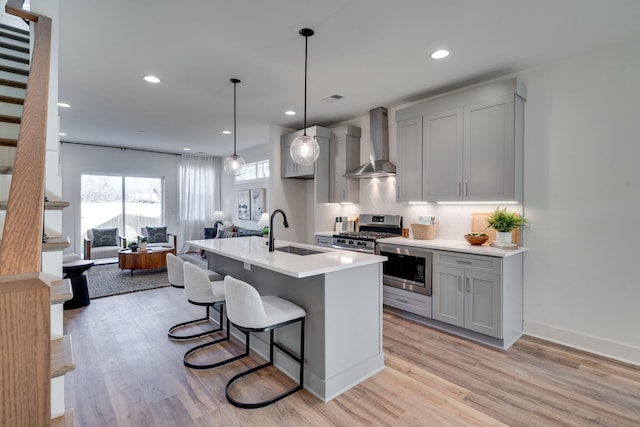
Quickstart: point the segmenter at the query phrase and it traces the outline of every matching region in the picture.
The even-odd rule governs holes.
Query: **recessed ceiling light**
[[[61,102],[58,102],[57,104],[59,107],[68,108],[70,107],[70,104],[65,103]]]
[[[144,76],[144,80],[150,83],[159,83],[160,81],[161,80],[157,77],[152,75],[146,75],[148,76]]]
[[[60,131],[59,136],[65,136],[68,134],[61,132]]]
[[[286,115],[291,116],[296,115],[296,112],[292,110],[289,110],[285,112]]]
[[[191,148],[186,147],[182,149],[184,150],[182,151],[191,151]]]
[[[230,135],[232,132],[228,130],[223,130],[222,133],[226,135]]]
[[[441,49],[432,53],[431,56],[434,59],[442,59],[447,57],[451,53],[447,50]]]

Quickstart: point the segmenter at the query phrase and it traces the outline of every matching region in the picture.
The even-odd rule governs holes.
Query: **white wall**
[[[528,252],[525,257],[525,329],[527,333],[640,364],[640,308],[640,283],[636,268],[640,253],[636,237],[635,215],[640,207],[640,141],[640,81],[640,39],[599,51],[521,75],[528,88],[528,98],[525,109],[525,213],[531,220],[531,230],[526,233]]]
[[[237,207],[238,203],[238,191],[261,188],[265,189],[266,207],[265,212],[270,212],[270,207],[269,203],[270,197],[270,186],[269,179],[253,181],[249,183],[235,183],[235,177],[227,174],[223,170],[221,181],[221,191],[222,195],[221,200],[222,209],[228,220],[241,227],[252,229],[258,229],[256,221],[239,220]],[[269,144],[266,143],[249,149],[237,154],[242,156],[246,163],[250,163],[263,160],[268,159],[270,155]],[[272,164],[270,166],[270,174],[274,173]]]
[[[164,177],[165,209],[165,221],[169,232],[177,233],[179,229],[178,224],[178,191],[177,174],[179,159],[179,155],[155,153],[104,147],[86,146],[66,143],[61,145],[61,168],[63,172],[62,188],[63,192],[63,200],[70,202],[70,206],[64,210],[63,221],[63,234],[68,235],[71,241],[71,247],[64,252],[83,254],[82,237],[84,230],[80,230],[81,216],[80,186],[82,173],[93,173],[109,175],[122,175],[148,177]],[[182,246],[183,237],[178,235],[178,247]]]

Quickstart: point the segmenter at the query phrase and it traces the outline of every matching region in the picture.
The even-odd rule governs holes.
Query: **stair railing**
[[[9,0],[5,8],[6,12],[34,22],[35,38],[29,76],[24,103],[23,114],[16,150],[15,160],[9,195],[2,241],[0,248],[0,276],[14,275],[41,271],[41,264],[45,166],[48,102],[51,35],[51,19],[22,9],[23,0]]]
[[[9,0],[5,9],[7,13],[19,16],[34,23],[35,36],[21,123],[18,139],[0,252],[0,340],[2,347],[0,354],[0,383],[2,387],[2,397],[0,401],[0,424],[10,426],[50,426],[51,412],[51,332],[50,316],[51,294],[47,276],[41,273],[42,240],[44,209],[44,189],[50,58],[51,54],[51,19],[22,10],[23,1]]]

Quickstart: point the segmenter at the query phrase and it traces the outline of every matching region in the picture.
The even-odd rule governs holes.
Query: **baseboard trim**
[[[620,343],[556,328],[536,323],[529,322],[525,322],[524,334],[588,352],[638,366],[640,366],[640,348]]]

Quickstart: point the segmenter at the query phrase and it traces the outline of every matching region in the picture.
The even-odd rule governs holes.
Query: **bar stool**
[[[183,265],[185,261],[181,258],[175,255],[168,253],[166,257],[167,271],[169,284],[173,287],[178,288],[184,288],[184,282]],[[209,277],[210,281],[223,281],[223,276],[211,270],[206,270]]]
[[[206,305],[208,311],[209,307],[217,307],[220,313],[219,323],[220,327],[199,336],[207,335],[213,332],[223,332],[223,317],[225,301],[224,286],[224,282],[220,281],[210,282],[206,271],[186,261],[183,266],[184,272],[184,277],[185,289],[187,296],[189,302],[198,305]],[[242,358],[249,355],[249,341],[245,332],[245,348],[244,353],[230,357],[218,362],[203,364],[194,363],[189,361],[190,357],[197,352],[211,346],[225,341],[229,341],[230,333],[230,326],[229,319],[227,316],[227,333],[222,337],[196,346],[187,351],[183,358],[184,365],[193,369],[211,369]]]
[[[251,332],[270,331],[270,350],[269,361],[238,374],[231,378],[227,383],[225,391],[227,400],[233,405],[242,408],[258,408],[267,406],[284,398],[303,388],[304,370],[304,334],[306,313],[304,309],[284,299],[274,296],[260,296],[257,290],[250,284],[226,275],[224,282],[227,316],[233,326],[245,333],[247,349]],[[273,365],[274,347],[299,364],[299,384],[274,398],[254,403],[241,402],[231,397],[229,391],[234,382],[244,377],[267,367]],[[275,329],[297,322],[301,322],[300,341],[300,354],[297,356],[274,339]]]
[[[216,333],[222,331],[223,319],[224,291],[223,281],[210,281],[205,271],[194,265],[186,262],[180,258],[170,253],[166,255],[167,265],[167,270],[170,282],[182,284],[185,289],[188,302],[192,304],[206,307],[206,316],[204,317],[177,324],[168,329],[168,337],[173,340],[189,340]],[[219,316],[219,327],[213,329],[190,335],[177,335],[176,332],[182,328],[204,322],[210,321],[210,309],[215,306],[218,306]],[[206,281],[187,279],[189,283],[185,287],[185,265],[190,264],[189,270],[196,269],[201,271]]]

